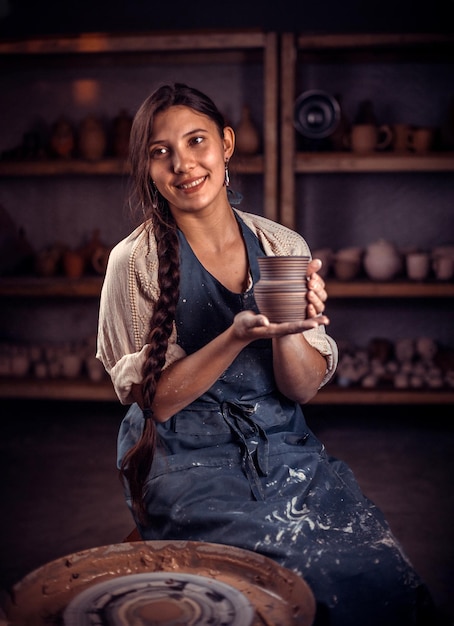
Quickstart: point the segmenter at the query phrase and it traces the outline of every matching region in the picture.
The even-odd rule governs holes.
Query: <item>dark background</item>
[[[93,31],[123,31],[208,29],[213,28],[258,28],[274,31],[320,32],[453,32],[454,0],[349,0],[342,2],[338,0],[280,0],[276,2],[252,0],[233,0],[227,1],[211,0],[158,2],[153,0],[0,0],[0,37],[47,34],[66,34]]]

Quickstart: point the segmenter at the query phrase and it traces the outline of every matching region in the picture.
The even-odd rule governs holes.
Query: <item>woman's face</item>
[[[225,128],[223,140],[220,136],[216,124],[208,117],[182,105],[176,105],[156,115],[149,145],[150,161],[149,173],[158,190],[167,200],[173,213],[199,211],[208,207],[215,207],[217,201],[226,199],[224,186],[225,164],[232,154],[234,145],[233,129]]]

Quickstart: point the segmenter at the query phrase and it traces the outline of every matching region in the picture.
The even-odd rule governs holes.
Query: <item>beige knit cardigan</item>
[[[97,346],[97,357],[104,365],[111,378],[116,394],[122,404],[130,404],[134,401],[131,394],[131,386],[142,382],[142,368],[146,355],[146,344],[153,307],[159,295],[158,280],[158,262],[155,237],[149,221],[145,222],[114,247],[110,254],[100,300]],[[258,238],[266,255],[310,255],[310,250],[305,240],[297,233],[279,224],[261,216],[233,209]],[[327,359],[327,370],[321,386],[327,383],[334,373],[338,358],[337,346],[333,339],[328,336],[323,325],[303,332],[307,341]],[[185,352],[176,342],[176,330],[174,325],[166,355],[165,367],[185,356]]]

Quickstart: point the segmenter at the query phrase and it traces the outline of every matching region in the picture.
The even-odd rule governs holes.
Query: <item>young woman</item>
[[[135,118],[131,134],[130,155],[136,202],[145,215],[144,222],[114,248],[110,256],[100,303],[98,356],[110,374],[119,400],[130,407],[118,433],[118,461],[125,480],[127,501],[143,539],[204,541],[232,545],[259,552],[302,575],[317,599],[316,625],[345,626],[383,626],[432,625],[428,593],[397,543],[380,511],[363,495],[348,466],[330,457],[306,424],[302,408],[333,375],[337,362],[336,343],[326,334],[325,283],[317,273],[322,264],[314,258],[309,266],[307,319],[296,322],[275,324],[259,313],[254,298],[254,285],[259,279],[257,257],[267,255],[311,255],[307,243],[299,234],[260,216],[233,208],[229,200],[228,163],[234,151],[235,136],[212,101],[205,94],[181,84],[161,86],[144,101]]]

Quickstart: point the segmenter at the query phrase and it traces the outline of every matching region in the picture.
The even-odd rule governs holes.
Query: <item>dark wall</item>
[[[64,34],[93,31],[188,30],[202,28],[259,28],[281,32],[286,31],[309,32],[453,32],[454,0],[327,0],[228,0],[174,0],[168,1],[140,0],[0,0],[0,37],[48,34]]]

